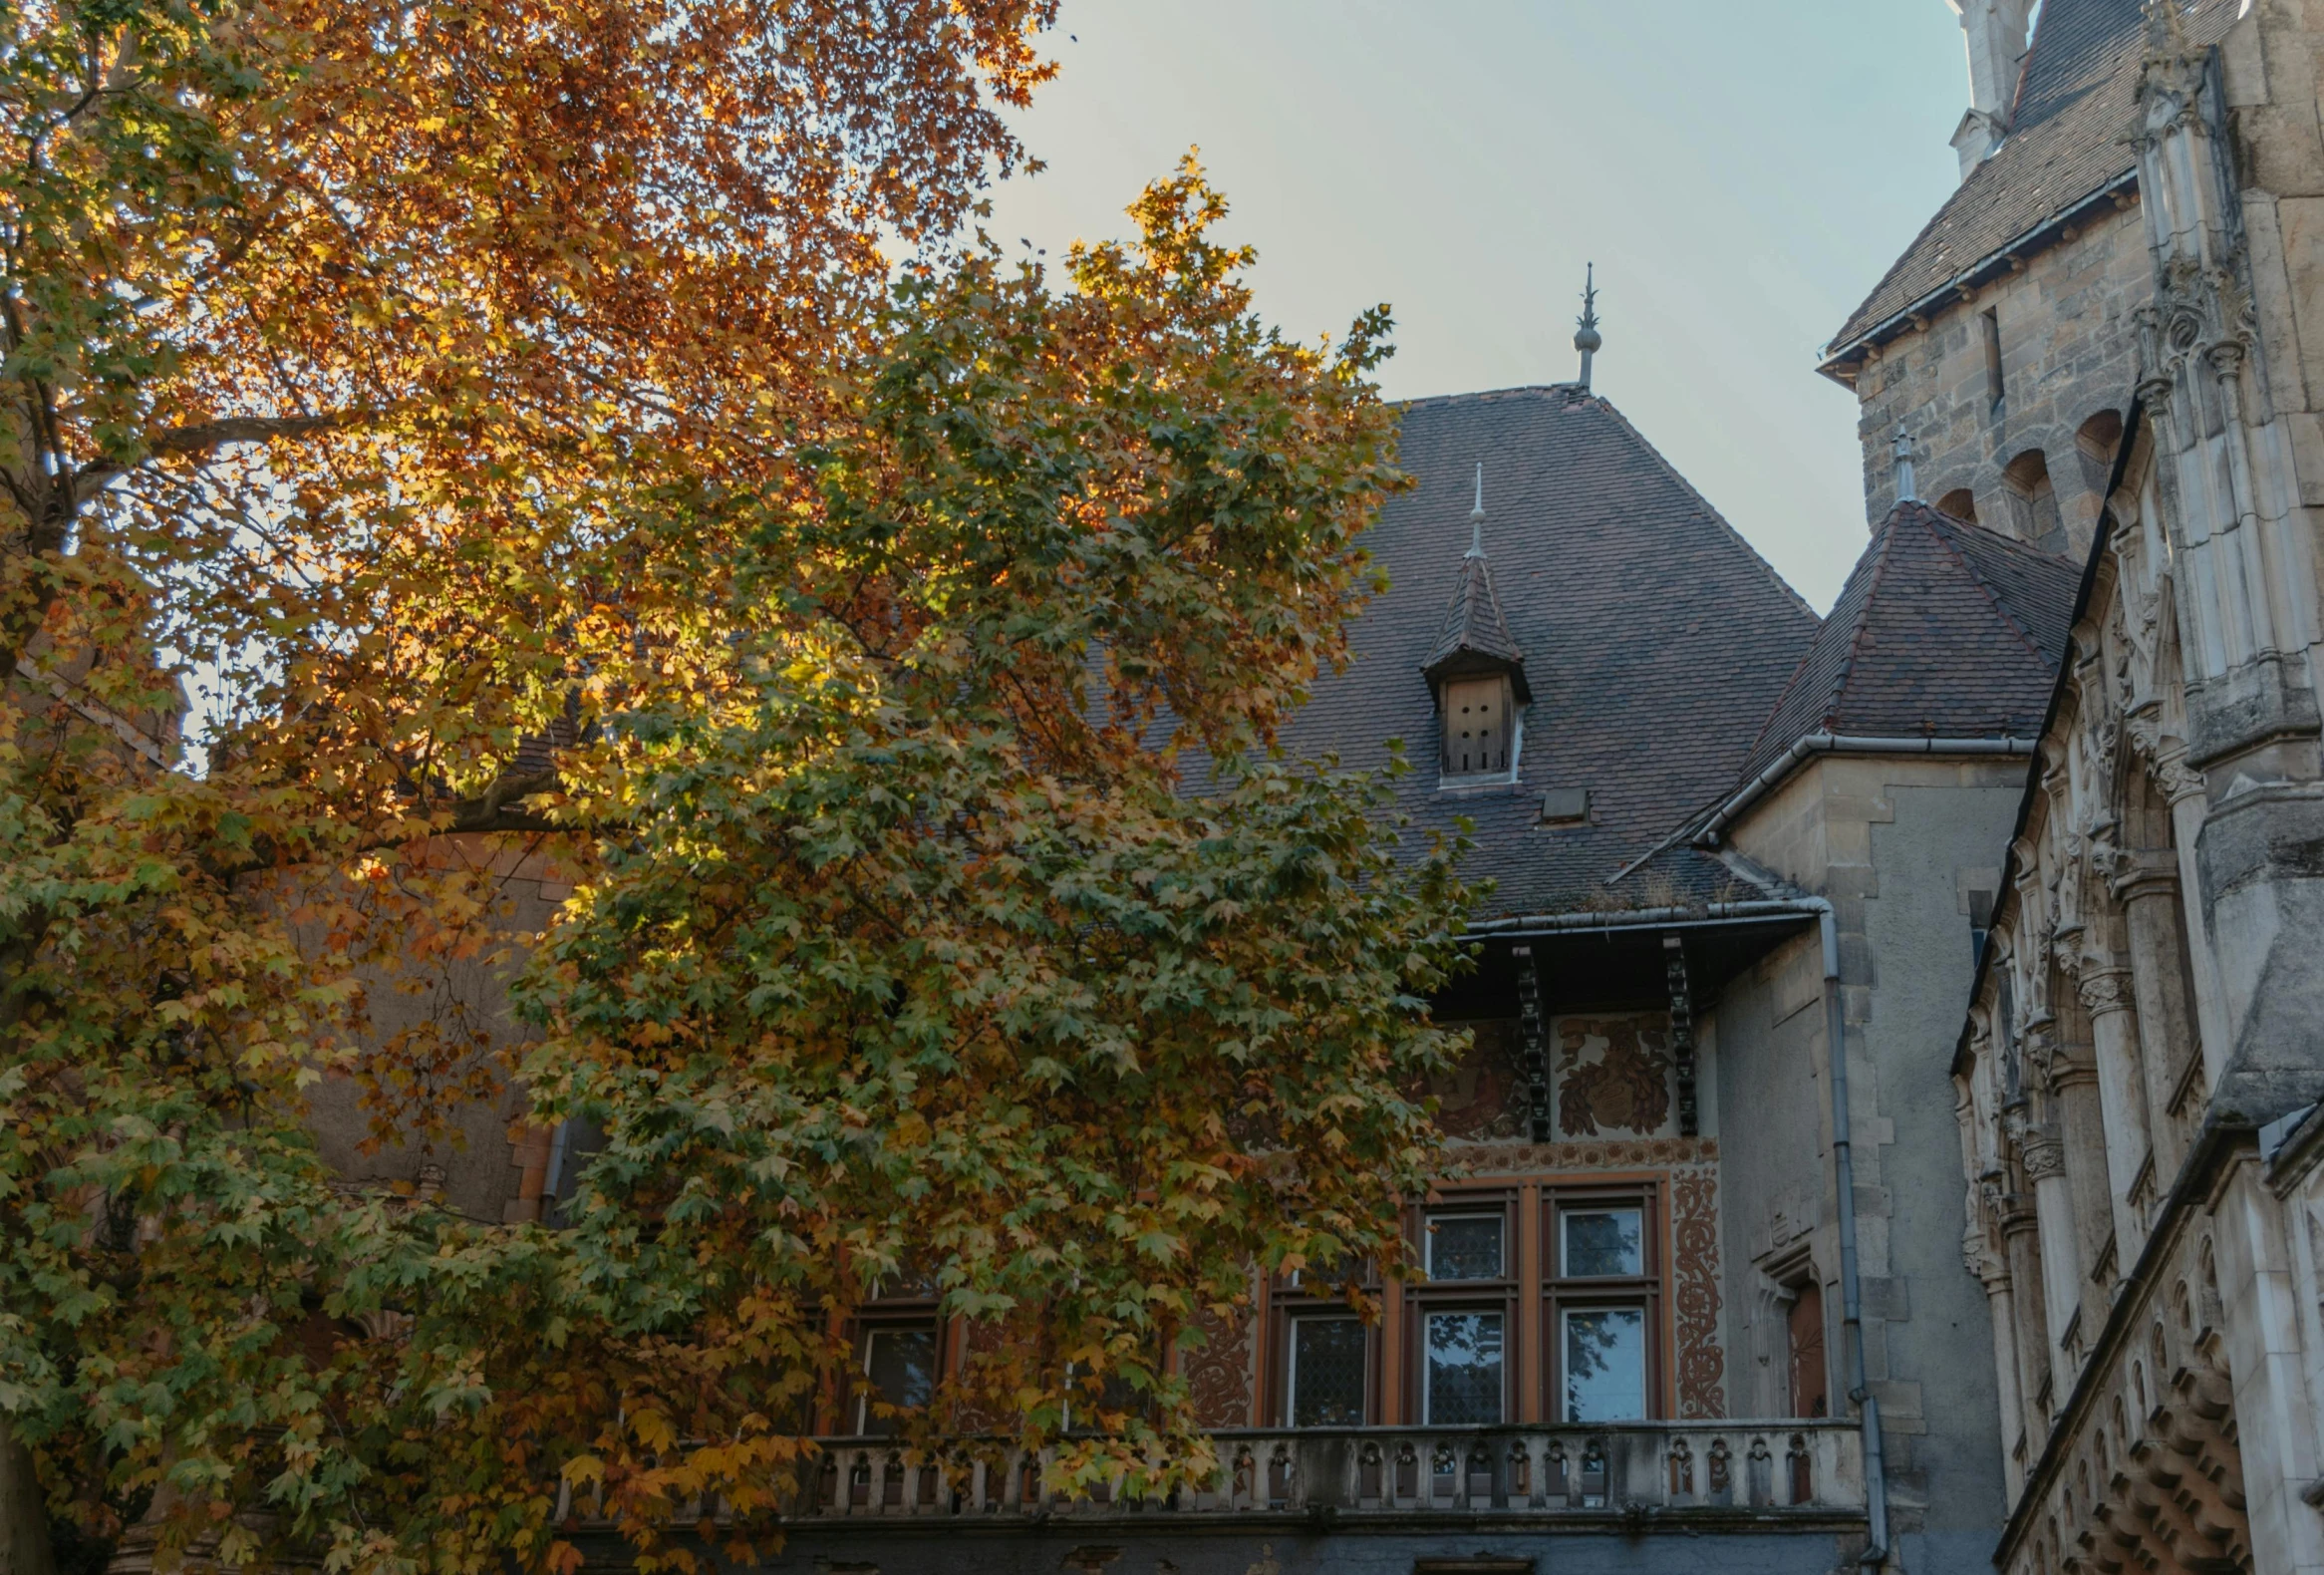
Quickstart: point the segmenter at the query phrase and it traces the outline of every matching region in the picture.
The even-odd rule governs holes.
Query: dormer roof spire
[[[1595,308],[1594,262],[1586,264],[1585,310],[1578,320],[1578,330],[1574,339],[1574,346],[1580,354],[1579,386],[1587,392],[1591,387],[1594,354],[1602,346],[1602,337],[1598,330],[1598,320]]]
[[[1423,675],[1433,684],[1452,678],[1504,672],[1520,704],[1531,698],[1524,674],[1524,656],[1510,632],[1499,605],[1482,542],[1484,515],[1482,492],[1482,463],[1476,469],[1474,502],[1470,515],[1471,543],[1461,558],[1454,591],[1440,634],[1423,666]]]

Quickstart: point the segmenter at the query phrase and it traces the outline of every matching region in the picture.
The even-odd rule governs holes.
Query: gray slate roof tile
[[[1802,738],[1823,733],[1888,738],[2030,739],[2038,735],[2065,651],[2081,571],[2075,560],[2046,553],[1944,514],[1920,501],[1898,503],[1882,522],[1743,763],[1739,782],[1756,777]]]
[[[1389,739],[1402,739],[1416,769],[1402,781],[1401,801],[1419,835],[1471,818],[1477,845],[1467,871],[1499,882],[1486,912],[1528,914],[1767,894],[1765,884],[1694,848],[1670,847],[1608,891],[1606,881],[1731,786],[1769,711],[1819,628],[1816,614],[1606,401],[1561,384],[1417,401],[1403,407],[1399,460],[1418,484],[1386,502],[1365,543],[1392,581],[1352,625],[1353,663],[1344,674],[1324,676],[1283,740],[1302,757],[1334,753],[1349,767],[1380,765]],[[1531,690],[1517,786],[1439,790],[1434,701],[1422,671],[1441,639],[1470,538],[1471,480],[1477,462],[1484,463],[1484,545],[1511,643],[1524,653]],[[1567,787],[1590,789],[1591,822],[1567,829],[1538,825],[1542,793]]]

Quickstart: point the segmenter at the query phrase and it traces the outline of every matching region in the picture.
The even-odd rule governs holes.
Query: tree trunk
[[[19,1441],[5,1418],[0,1418],[0,1575],[56,1575],[44,1498],[38,1482],[29,1449]]]

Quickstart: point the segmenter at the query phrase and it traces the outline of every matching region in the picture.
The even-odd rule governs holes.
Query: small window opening
[[[1448,680],[1443,687],[1444,740],[1442,770],[1445,776],[1458,777],[1505,774],[1509,771],[1512,722],[1509,686],[1506,679],[1498,675],[1484,678]]]
[[[2124,424],[2120,414],[2112,410],[2103,410],[2089,417],[2078,430],[2076,437],[2077,455],[2086,491],[2095,496],[2104,496],[2112,472],[2114,459],[2124,431]]]
[[[878,1400],[898,1408],[915,1409],[927,1406],[935,1388],[938,1348],[936,1330],[930,1326],[904,1326],[873,1329],[864,1340],[864,1372]],[[871,1393],[859,1397],[857,1432],[866,1436],[886,1436],[899,1430],[896,1417],[878,1415]]]
[[[1972,968],[1981,963],[1990,932],[1994,905],[1994,892],[1979,889],[1971,891],[1968,896],[1972,955]]]
[[[1990,411],[1997,416],[2003,411],[2006,393],[1997,308],[1989,308],[1981,314],[1982,340],[1985,358]]]
[[[1360,1321],[1352,1316],[1301,1316],[1292,1321],[1288,1355],[1287,1387],[1292,1427],[1361,1426],[1365,1420],[1366,1332]]]
[[[1962,486],[1945,493],[1936,504],[1939,511],[1951,517],[1973,524],[1978,522],[1972,491]]]

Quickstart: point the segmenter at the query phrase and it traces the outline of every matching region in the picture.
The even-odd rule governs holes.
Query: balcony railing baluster
[[[937,1456],[916,1459],[891,1439],[828,1439],[795,1500],[794,1522],[825,1518],[1026,1518],[1054,1512],[1095,1520],[1141,1515],[1302,1519],[1324,1512],[1344,1526],[1432,1517],[1545,1521],[1656,1509],[1674,1525],[1746,1510],[1774,1515],[1851,1517],[1866,1509],[1861,1434],[1851,1421],[1818,1420],[1222,1431],[1215,1474],[1165,1495],[1132,1495],[1126,1471],[1116,1471],[1092,1492],[1066,1498],[1047,1484],[1055,1453],[963,1441]],[[576,1492],[560,1476],[555,1501],[559,1523],[603,1523],[598,1491]]]

